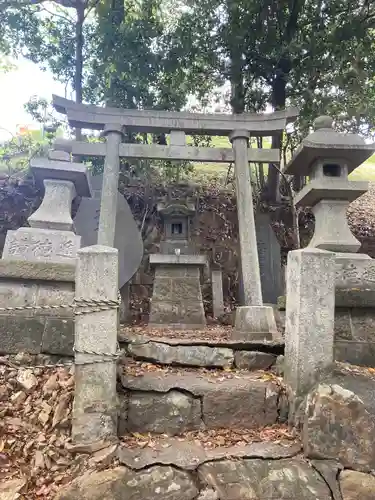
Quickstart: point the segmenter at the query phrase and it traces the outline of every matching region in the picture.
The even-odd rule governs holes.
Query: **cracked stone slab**
[[[193,500],[198,496],[199,492],[193,479],[187,472],[164,466],[155,466],[143,471],[133,471],[123,466],[96,472],[88,473],[75,479],[72,483],[63,487],[57,494],[54,500],[121,500],[125,499],[134,500],[151,500],[157,498],[165,500]]]
[[[202,396],[208,393],[215,392],[220,386],[220,390],[228,392],[233,392],[237,390],[265,391],[270,382],[257,378],[252,374],[242,373],[231,378],[219,377],[211,377],[191,372],[173,374],[158,372],[146,373],[140,376],[134,376],[124,373],[120,374],[121,383],[124,388],[134,391],[152,391],[165,393],[173,389],[186,391],[196,396]]]
[[[153,448],[143,448],[131,449],[124,447],[119,448],[117,454],[119,462],[134,470],[140,470],[155,464],[170,465],[183,469],[190,470],[194,470],[204,463],[229,458],[245,458],[274,459],[290,458],[296,456],[301,450],[301,444],[295,444],[284,446],[270,442],[260,443],[255,443],[247,445],[236,445],[229,447],[220,447],[210,450],[206,450],[201,446],[192,441],[182,440],[178,438],[165,438],[156,443]]]
[[[326,483],[316,471],[303,460],[298,458],[290,458],[292,459],[273,460],[246,459],[241,461],[227,460],[205,463],[199,467],[198,473],[202,482],[216,491],[220,500],[272,500],[332,500],[330,491]]]
[[[181,345],[171,346],[167,344],[158,342],[148,342],[143,344],[135,343],[128,344],[127,350],[130,355],[138,359],[149,360],[161,364],[172,364],[205,367],[232,367],[234,360],[234,355],[232,350],[227,348],[200,346],[202,345],[187,346]]]
[[[368,472],[375,469],[375,449],[373,444],[375,439],[375,380],[362,374],[350,373],[343,374],[338,372],[324,382],[317,385],[309,394],[307,398],[303,430],[303,436],[305,455],[312,459],[325,459],[338,460],[345,468],[349,468],[363,472]]]
[[[254,351],[239,351],[235,353],[235,364],[237,368],[251,370],[267,370],[275,363],[277,356],[273,354]]]
[[[278,418],[278,402],[280,387],[273,382],[251,378],[250,374],[242,373],[234,378],[218,377],[212,378],[190,372],[184,372],[176,374],[153,372],[137,376],[121,375],[122,386],[127,389],[129,398],[128,415],[128,425],[131,430],[136,430],[140,432],[155,432],[171,434],[176,434],[182,430],[191,430],[199,427],[197,415],[198,411],[191,400],[198,404],[197,397],[201,398],[202,406],[201,423],[208,429],[213,429],[234,426],[238,428],[253,428],[276,423]],[[169,400],[173,396],[181,401],[177,404],[172,404]],[[181,404],[182,398],[185,403]]]
[[[375,484],[375,477],[372,475],[359,472],[357,471],[345,470],[340,473],[339,481],[343,500],[374,500]]]
[[[200,400],[189,395],[178,391],[173,390],[167,393],[150,393],[134,392],[129,395],[127,411],[127,422],[126,426],[129,431],[164,433],[171,435],[179,434],[187,430],[199,429],[202,425],[201,414],[201,404]]]
[[[343,500],[340,490],[338,480],[339,473],[343,468],[339,462],[332,460],[311,460],[312,466],[318,471],[325,481],[329,487],[332,494],[333,500]]]
[[[273,340],[252,340],[214,339],[201,339],[187,336],[186,338],[158,337],[157,340],[151,338],[150,336],[130,333],[119,332],[118,339],[119,343],[136,344],[143,344],[153,342],[165,344],[172,346],[192,346],[196,345],[214,347],[222,347],[231,349],[263,351],[261,350],[275,350],[280,354],[283,350],[285,343],[283,339]]]

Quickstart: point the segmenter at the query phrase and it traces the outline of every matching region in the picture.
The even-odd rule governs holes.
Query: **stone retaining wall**
[[[42,353],[60,356],[72,356],[74,340],[74,317],[72,308],[48,308],[42,309],[28,309],[0,311],[0,354],[15,354],[22,351],[32,354]],[[41,307],[72,304],[74,299],[75,265],[17,261],[7,260],[0,260],[0,307],[6,308],[27,307]]]
[[[152,448],[132,449],[121,447],[115,453],[121,465],[114,468],[92,473],[78,478],[58,493],[54,500],[77,500],[83,498],[94,500],[119,500],[129,498],[148,500],[158,497],[170,500],[235,500],[248,498],[260,500],[372,500],[375,487],[375,476],[351,470],[344,470],[335,460],[314,460],[307,462],[302,455],[300,446],[296,444],[255,443],[247,446],[234,446],[225,450],[221,448],[206,450],[193,443],[168,440]]]
[[[345,362],[361,366],[375,367],[375,307],[335,307],[335,333],[334,356],[336,361]],[[285,297],[279,297],[279,308],[285,311]]]
[[[275,383],[264,381],[251,375],[240,374],[234,378],[227,378],[219,376],[212,378],[201,373],[193,372],[174,374],[154,372],[137,377],[124,374],[120,377],[123,390],[120,394],[120,416],[119,435],[128,432],[152,432],[171,435],[175,435],[189,430],[222,428],[226,427],[251,428],[274,424],[280,420],[280,414],[287,415],[287,401],[280,386]]]

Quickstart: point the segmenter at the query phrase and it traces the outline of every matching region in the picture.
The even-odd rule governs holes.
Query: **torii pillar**
[[[255,223],[249,162],[248,153],[249,131],[235,130],[230,136],[234,153],[238,220],[239,224],[239,232],[241,267],[244,296],[244,305],[237,308],[236,313],[233,337],[240,340],[272,340],[278,335],[273,308],[263,305]]]

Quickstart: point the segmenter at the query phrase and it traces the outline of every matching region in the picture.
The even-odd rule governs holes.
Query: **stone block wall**
[[[13,354],[24,351],[33,354],[46,354],[60,356],[72,356],[74,339],[74,317],[72,308],[48,308],[48,306],[63,305],[67,306],[73,303],[74,295],[74,288],[75,266],[68,264],[58,264],[4,260],[0,260],[0,308],[31,307],[27,309],[0,310],[0,354]],[[32,309],[36,306],[44,308],[40,309]]]
[[[375,307],[335,307],[335,322],[334,329],[335,331],[334,354],[336,361],[345,362],[361,366],[375,367]],[[279,298],[278,308],[281,312],[285,311],[285,295]],[[363,304],[366,305],[372,301],[366,299]],[[285,320],[283,313],[280,318],[284,324]]]
[[[356,365],[371,366],[375,367],[375,308],[367,307],[351,307],[353,308],[337,307],[335,313],[335,359],[338,361],[348,362]]]
[[[151,326],[159,326],[176,324],[181,327],[182,323],[190,328],[205,326],[205,319],[200,282],[200,268],[197,266],[182,266],[157,266],[155,270],[154,288],[152,298],[150,321]]]

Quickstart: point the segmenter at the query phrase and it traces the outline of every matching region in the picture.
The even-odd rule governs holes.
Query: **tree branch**
[[[65,16],[56,12],[52,12],[48,10],[45,6],[42,6],[40,10],[46,12],[52,16],[55,16],[60,18],[64,20],[69,22],[70,23],[74,23],[75,21],[71,18],[69,16]]]
[[[84,21],[92,11],[93,10],[97,7],[100,1],[101,0],[95,0],[91,6],[89,6],[89,2],[87,0],[86,5],[87,11],[84,16]]]
[[[48,0],[4,0],[0,6],[0,12],[10,7],[13,8],[32,7],[30,6],[40,5]],[[84,0],[52,0],[56,3],[64,7],[71,8],[76,8],[78,3],[84,3]]]

